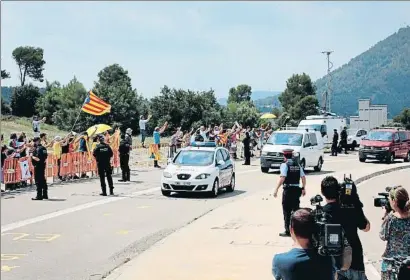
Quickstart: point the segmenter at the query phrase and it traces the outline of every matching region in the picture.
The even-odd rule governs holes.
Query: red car
[[[394,128],[380,128],[371,130],[368,134],[360,143],[359,154],[359,158],[360,162],[364,162],[368,159],[373,159],[381,161],[385,161],[388,163],[392,163],[396,159],[404,159],[405,163],[410,161],[410,131]]]

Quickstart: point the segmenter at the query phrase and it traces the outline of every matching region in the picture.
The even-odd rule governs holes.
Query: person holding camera
[[[321,181],[321,191],[326,201],[326,205],[323,206],[323,210],[329,217],[329,223],[342,225],[346,239],[351,247],[352,252],[350,268],[342,271],[340,267],[336,267],[338,276],[346,277],[342,279],[357,280],[367,280],[365,273],[363,250],[357,229],[362,230],[367,233],[370,229],[370,224],[368,220],[365,216],[358,196],[356,196],[358,201],[356,203],[354,208],[347,208],[342,207],[342,203],[339,198],[340,198],[341,187],[337,179],[331,176],[328,176]]]
[[[285,231],[279,234],[282,237],[290,237],[290,231],[289,229],[291,213],[299,209],[300,203],[300,199],[301,195],[305,195],[306,178],[303,170],[295,159],[293,159],[293,149],[283,149],[284,161],[280,167],[280,178],[276,188],[273,195],[276,199],[278,192],[279,188],[283,185],[282,205],[283,210]],[[300,186],[300,180],[302,180],[302,189]]]
[[[312,235],[315,229],[314,217],[312,213],[311,209],[302,208],[292,213],[290,220],[290,233],[292,238],[295,243],[293,248],[288,252],[274,255],[272,265],[272,273],[276,280],[297,280],[304,279],[327,280],[334,280],[333,263],[331,257],[327,257],[321,256],[317,253],[316,249],[312,247],[311,240]]]
[[[409,195],[406,189],[400,186],[390,190],[389,195],[389,203],[390,207],[386,207],[386,211],[383,220],[380,233],[380,237],[383,241],[387,241],[385,252],[382,256],[384,258],[391,258],[399,256],[410,256],[410,206]],[[389,267],[393,264],[386,260],[383,260],[381,266],[381,280],[389,280],[396,279]]]

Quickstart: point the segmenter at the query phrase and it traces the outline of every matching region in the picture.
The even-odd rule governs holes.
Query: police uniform
[[[37,194],[35,198],[32,199],[35,200],[39,200],[48,199],[48,194],[46,177],[45,175],[47,155],[47,149],[39,143],[34,150],[32,155],[33,157],[37,157],[40,161],[32,160],[32,163],[34,167],[34,177],[37,189]],[[39,141],[39,137],[38,139],[35,139],[35,142]]]
[[[305,176],[303,169],[300,166],[298,162],[294,159],[287,159],[287,161],[281,164],[280,169],[280,176],[285,178],[283,185],[282,204],[284,219],[285,233],[280,235],[286,236],[290,236],[290,223],[291,213],[299,209],[300,202],[300,198],[302,193],[302,189],[300,186],[300,179]],[[293,150],[289,149],[282,152],[285,154],[292,154]]]
[[[130,146],[131,148],[132,146],[132,132],[131,128],[128,128],[126,131],[125,139],[128,143]]]
[[[110,146],[104,142],[104,137],[99,136],[100,143],[96,147],[93,153],[94,157],[96,158],[98,171],[100,179],[101,187],[102,191],[101,195],[106,196],[106,188],[105,177],[107,177],[108,184],[110,189],[110,195],[113,195],[113,191],[114,187],[113,188],[112,171],[111,164],[110,160],[113,155],[113,152]]]
[[[127,181],[130,181],[130,169],[129,165],[130,151],[130,146],[129,142],[125,139],[123,139],[120,141],[119,150],[120,160],[120,164],[122,172],[122,180],[119,180],[125,182]]]

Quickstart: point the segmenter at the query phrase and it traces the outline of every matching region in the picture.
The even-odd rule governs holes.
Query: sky
[[[161,86],[198,90],[214,89],[218,97],[227,97],[229,88],[241,84],[250,84],[254,90],[283,91],[287,79],[294,73],[308,73],[314,81],[325,75],[327,70],[326,57],[320,51],[329,50],[335,51],[331,56],[335,69],[395,32],[400,28],[410,24],[410,2],[254,2],[210,2],[135,2],[127,1],[85,2],[79,1],[71,2],[45,1],[39,2],[1,1],[1,68],[10,72],[12,78],[2,81],[2,86],[18,85],[18,69],[12,57],[12,51],[19,46],[36,46],[44,49],[45,68],[44,75],[47,80],[66,84],[75,76],[86,88],[91,89],[100,70],[111,64],[118,63],[128,71],[134,87],[147,98],[159,94]]]

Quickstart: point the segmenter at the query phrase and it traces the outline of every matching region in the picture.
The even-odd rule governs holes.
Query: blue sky
[[[98,72],[106,66],[116,62],[128,70],[134,87],[147,98],[157,94],[164,84],[173,87],[206,90],[212,87],[218,97],[226,96],[230,87],[243,83],[251,85],[254,90],[283,90],[287,78],[294,73],[307,72],[315,81],[326,73],[326,58],[320,51],[330,49],[335,51],[332,57],[335,68],[344,64],[354,57],[403,27],[410,24],[410,2],[211,2],[122,2],[118,1],[104,2],[1,2],[1,68],[10,72],[13,78],[2,81],[4,85],[18,85],[18,71],[11,55],[14,48],[23,45],[37,46],[44,48],[46,64],[44,72],[46,79],[66,83],[75,76],[88,88],[92,87]]]

